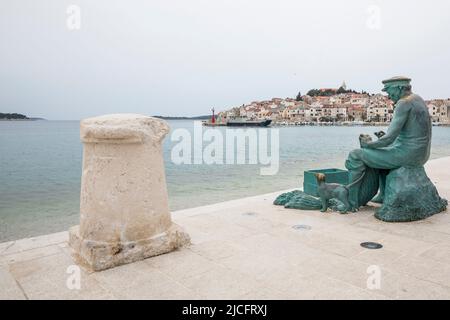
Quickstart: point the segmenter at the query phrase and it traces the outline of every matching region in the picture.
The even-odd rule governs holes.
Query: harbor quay
[[[72,257],[68,243],[69,235],[67,231],[8,242],[0,243],[0,299],[450,299],[450,216],[447,210],[423,220],[406,223],[387,223],[376,219],[373,214],[378,205],[371,203],[356,213],[343,215],[336,212],[300,211],[275,206],[271,203],[281,192],[257,196],[172,212],[170,219],[190,236],[191,244],[164,254],[97,272],[90,271],[76,264]],[[450,156],[429,161],[424,168],[443,197],[450,198]],[[383,248],[371,249],[360,246],[366,242],[380,243]]]

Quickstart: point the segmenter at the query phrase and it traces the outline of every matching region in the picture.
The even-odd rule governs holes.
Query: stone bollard
[[[94,271],[105,269],[169,252],[190,242],[189,236],[178,226],[172,223],[169,209],[161,142],[170,129],[166,122],[155,118],[133,114],[116,114],[91,118],[81,121],[80,136],[84,145],[80,205],[80,225],[72,227],[69,232],[69,244],[76,262]]]

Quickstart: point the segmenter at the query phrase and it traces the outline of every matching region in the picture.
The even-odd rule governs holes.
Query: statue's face
[[[395,103],[397,103],[400,99],[402,95],[402,90],[401,88],[396,86],[391,86],[393,87],[389,87],[384,91],[386,91],[390,99]]]

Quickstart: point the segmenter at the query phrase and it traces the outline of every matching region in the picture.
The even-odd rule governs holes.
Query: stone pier
[[[94,271],[102,270],[169,252],[190,242],[189,237],[183,230],[172,222],[169,209],[161,142],[169,131],[168,123],[155,118],[133,114],[114,114],[81,120],[80,136],[84,146],[80,206],[80,225],[71,228],[69,232],[69,244],[76,262]]]

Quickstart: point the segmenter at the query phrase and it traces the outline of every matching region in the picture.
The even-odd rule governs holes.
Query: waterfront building
[[[322,107],[316,106],[318,107],[311,107],[305,110],[305,120],[309,122],[315,122],[319,120],[319,118],[323,116]]]
[[[370,105],[367,109],[367,120],[371,122],[388,122],[392,119],[393,111],[389,106],[385,105]]]
[[[351,105],[347,107],[348,121],[365,121],[367,118],[367,111],[365,107],[361,105]]]
[[[428,110],[433,122],[436,122],[445,124],[449,124],[450,122],[450,99],[445,100],[441,99],[434,99],[436,100],[427,101]]]

